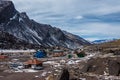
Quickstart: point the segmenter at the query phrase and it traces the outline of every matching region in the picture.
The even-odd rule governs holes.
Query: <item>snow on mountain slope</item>
[[[102,40],[96,40],[91,43],[95,44],[99,44],[101,43],[110,42],[115,40],[117,39],[104,39]]]
[[[58,28],[53,27],[50,25],[46,24],[42,24],[38,23],[33,20],[29,19],[29,18],[26,14],[25,12],[19,13],[14,7],[13,3],[10,1],[1,1],[0,7],[3,7],[1,8],[0,9],[0,28],[1,30],[6,32],[12,35],[29,43],[40,45],[47,47],[56,46],[61,46],[69,48],[76,48],[82,45],[85,45],[90,44],[90,43],[83,39],[78,36],[63,31]]]

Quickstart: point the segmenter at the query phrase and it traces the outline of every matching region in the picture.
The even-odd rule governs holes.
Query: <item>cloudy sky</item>
[[[101,39],[107,39],[116,38],[120,38],[120,0],[11,0],[14,2],[16,9],[20,12],[26,12],[30,18],[35,20],[40,23],[42,23],[51,24],[51,25],[62,29],[67,31],[78,35],[86,39],[91,41]]]

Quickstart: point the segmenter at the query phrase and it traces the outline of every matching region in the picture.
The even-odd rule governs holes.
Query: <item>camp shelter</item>
[[[33,59],[29,60],[24,63],[26,69],[27,68],[40,69],[42,69],[42,64],[43,62],[36,59]]]
[[[64,56],[64,51],[62,50],[53,50],[53,57],[59,57]]]
[[[45,58],[47,55],[45,51],[40,50],[38,51],[34,54],[34,57],[39,58]]]

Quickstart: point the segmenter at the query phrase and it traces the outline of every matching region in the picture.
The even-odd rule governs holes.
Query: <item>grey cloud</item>
[[[120,20],[120,14],[119,16],[120,10],[120,0],[13,0],[13,1],[15,4],[16,9],[21,12],[27,12],[30,18],[36,20],[37,22],[50,24],[52,25],[68,31],[79,35],[87,39],[101,39],[106,37],[107,38],[116,38],[120,37],[118,34],[119,30],[120,30],[119,26],[120,26],[119,22]],[[79,19],[75,18],[78,16],[81,16],[82,18],[79,17]],[[101,34],[103,36],[95,35],[97,34]],[[108,29],[110,30],[107,30]]]

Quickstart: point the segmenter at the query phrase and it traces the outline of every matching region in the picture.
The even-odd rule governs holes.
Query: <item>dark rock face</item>
[[[8,22],[10,18],[14,17],[12,16],[15,15],[17,11],[16,11],[12,2],[10,1],[0,1],[0,24],[3,23]]]
[[[62,72],[59,80],[69,80],[69,73],[67,69],[63,69],[63,71]]]
[[[58,28],[53,27],[50,25],[44,24],[40,24],[36,22],[33,20],[29,19],[29,18],[26,14],[25,12],[20,13],[16,11],[12,2],[10,1],[3,1],[1,2],[1,6],[2,8],[0,10],[0,28],[1,30],[10,34],[16,37],[29,43],[43,46],[47,47],[60,46],[61,46],[69,48],[76,48],[81,46],[82,45],[88,44],[90,43],[85,40],[77,36],[71,34],[65,33],[61,30]]]
[[[91,44],[89,42],[82,38],[78,36],[65,31],[63,31],[63,32],[67,38],[71,40],[76,42],[77,43],[81,44],[82,45]]]
[[[37,48],[40,49],[38,48],[42,48],[42,46],[36,45],[35,45],[28,43],[27,42],[15,37],[15,36],[12,35],[8,33],[1,31],[0,32],[0,36],[1,34],[0,39],[0,48],[3,49],[25,49],[29,48],[27,49]]]

